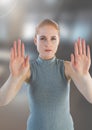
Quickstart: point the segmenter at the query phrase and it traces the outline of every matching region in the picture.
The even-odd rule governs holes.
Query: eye
[[[40,40],[46,40],[46,38],[45,37],[41,37]]]
[[[50,39],[52,40],[56,40],[56,38],[54,37],[52,38]]]

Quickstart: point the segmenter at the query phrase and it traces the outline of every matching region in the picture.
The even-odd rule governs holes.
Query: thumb
[[[74,54],[72,52],[71,57],[71,64],[74,65]]]
[[[29,63],[29,56],[26,56],[25,61],[25,65],[26,67]]]

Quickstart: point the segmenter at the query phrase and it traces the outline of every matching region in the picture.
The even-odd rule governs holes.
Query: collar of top
[[[41,63],[48,64],[54,62],[56,58],[56,56],[52,57],[54,58],[49,59],[45,60],[47,59],[42,59],[42,58],[38,56],[37,61]]]

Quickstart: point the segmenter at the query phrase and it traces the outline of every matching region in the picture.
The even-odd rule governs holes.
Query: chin
[[[55,56],[46,56],[48,57],[44,57],[44,59],[48,59],[46,60],[53,58]]]

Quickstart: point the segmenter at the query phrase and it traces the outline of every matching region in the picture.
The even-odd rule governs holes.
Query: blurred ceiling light
[[[0,0],[0,17],[3,16],[7,16],[7,14],[8,14],[13,11],[13,10],[15,7],[17,3],[17,0]]]
[[[89,29],[88,25],[81,23],[83,24],[77,24],[73,30],[73,38],[72,36],[73,40],[74,40],[78,38],[79,37],[85,38],[88,39],[90,33],[90,29]]]
[[[26,40],[32,39],[33,35],[34,37],[35,29],[35,25],[32,23],[25,23],[23,26],[22,34],[22,38]]]
[[[11,0],[1,0],[0,2],[0,6],[8,6],[6,5],[10,4]]]
[[[69,37],[69,31],[68,27],[63,24],[61,24],[60,29],[60,34],[61,38],[63,38],[64,39]]]

